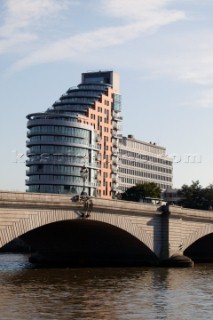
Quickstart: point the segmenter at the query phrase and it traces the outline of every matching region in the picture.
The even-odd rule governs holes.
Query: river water
[[[106,320],[130,320],[166,319],[170,320],[213,319],[213,264],[202,264],[189,269],[165,268],[115,268],[89,269],[85,268],[79,269],[54,269],[36,268],[29,264],[27,256],[18,254],[0,254],[0,320],[14,319],[19,320],[32,319],[39,320],[43,319]]]

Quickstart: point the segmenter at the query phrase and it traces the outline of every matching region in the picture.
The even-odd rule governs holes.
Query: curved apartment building
[[[123,192],[128,188],[138,183],[155,182],[163,190],[172,188],[172,159],[166,156],[166,148],[154,144],[135,139],[132,135],[123,138],[119,133],[121,117],[121,98],[119,92],[119,77],[114,71],[100,71],[95,72],[82,73],[82,82],[76,87],[71,87],[44,113],[29,114],[27,125],[28,131],[27,150],[27,177],[26,183],[29,192],[56,193],[70,193],[79,194],[84,190],[88,195],[106,198],[111,198],[119,192]],[[86,168],[87,178],[82,176],[82,168]]]
[[[76,87],[69,88],[46,112],[30,114],[27,117],[28,138],[27,145],[28,166],[26,183],[29,192],[60,193],[76,193],[80,194],[83,188],[91,196],[98,196],[106,198],[111,198],[113,194],[117,192],[118,184],[118,150],[119,126],[121,106],[119,91],[119,82],[118,75],[110,70],[106,72],[90,72],[82,74],[82,82]],[[88,173],[87,179],[82,179],[81,170],[84,165],[87,169]]]

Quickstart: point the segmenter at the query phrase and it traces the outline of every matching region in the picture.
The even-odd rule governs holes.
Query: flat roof
[[[146,142],[138,139],[134,139],[136,138],[132,135],[130,135],[126,136],[128,137],[122,136],[121,140],[124,140],[122,139],[135,142],[142,144],[146,144],[144,145],[155,147],[159,149],[166,150],[166,148],[159,145],[155,142]]]

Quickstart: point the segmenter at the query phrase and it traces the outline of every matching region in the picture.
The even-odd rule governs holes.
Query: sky
[[[26,167],[26,115],[35,112],[43,112],[49,107],[70,87],[75,86],[81,82],[81,73],[89,71],[106,70],[114,70],[120,74],[122,101],[122,131],[123,135],[132,134],[135,138],[148,142],[154,142],[166,148],[166,152],[174,161],[173,187],[178,188],[198,179],[204,188],[213,182],[212,164],[213,160],[212,135],[213,105],[213,19],[213,0],[63,0],[0,0],[0,138],[1,153],[0,160],[0,190],[25,191]]]

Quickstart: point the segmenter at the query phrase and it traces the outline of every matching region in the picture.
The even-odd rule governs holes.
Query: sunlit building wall
[[[166,155],[166,149],[156,144],[151,142],[147,143],[140,140],[135,139],[133,135],[128,135],[127,137],[123,137],[119,139],[119,187],[120,192],[124,192],[128,188],[138,184],[154,182],[163,190],[172,188],[173,166],[172,159]]]

